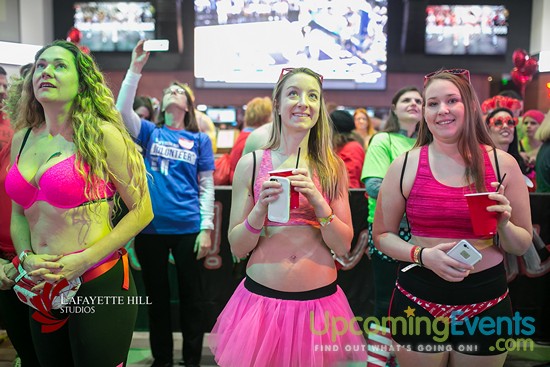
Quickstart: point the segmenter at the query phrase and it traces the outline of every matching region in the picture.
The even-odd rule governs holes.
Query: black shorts
[[[436,353],[454,350],[465,354],[478,355],[496,355],[505,352],[502,347],[507,338],[525,338],[522,332],[531,331],[531,327],[526,329],[522,319],[515,320],[520,315],[513,316],[509,295],[497,304],[474,316],[461,321],[438,320],[425,309],[407,297],[396,288],[393,295],[390,309],[392,338],[403,347],[417,352]],[[504,267],[502,263],[494,267],[468,276],[461,282],[447,282],[428,269],[416,267],[404,273],[399,271],[398,283],[407,291],[420,299],[440,304],[455,305],[473,304],[497,298],[507,292],[507,285]],[[414,308],[414,317],[410,312]],[[409,312],[410,316],[406,315],[405,310]]]

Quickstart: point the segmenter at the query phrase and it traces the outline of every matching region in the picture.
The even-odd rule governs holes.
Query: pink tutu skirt
[[[345,366],[352,361],[366,361],[366,346],[360,327],[355,320],[344,293],[335,283],[319,289],[305,292],[280,292],[261,285],[247,277],[237,288],[218,318],[217,322],[208,338],[208,342],[217,363],[223,367],[288,367],[292,366],[305,367],[326,367]]]

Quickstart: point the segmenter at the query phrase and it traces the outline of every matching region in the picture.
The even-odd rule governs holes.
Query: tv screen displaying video
[[[81,31],[82,35],[80,44],[87,47],[93,52],[125,52],[132,51],[137,42],[141,39],[155,39],[155,10],[150,2],[76,2],[74,6],[74,27]]]
[[[307,67],[324,76],[323,88],[332,89],[356,89],[379,90],[386,88],[387,48],[387,0],[328,1],[292,0],[285,1],[269,0],[260,2],[252,0],[241,0],[238,6],[228,0],[215,1],[195,0],[195,31],[194,52],[195,82],[197,87],[230,88],[272,88],[284,67]]]
[[[206,114],[211,118],[214,123],[219,124],[236,124],[237,119],[237,115],[236,108],[232,107],[207,107]]]
[[[505,6],[499,5],[431,5],[426,7],[425,53],[435,55],[505,55],[507,48],[508,22],[509,13]]]

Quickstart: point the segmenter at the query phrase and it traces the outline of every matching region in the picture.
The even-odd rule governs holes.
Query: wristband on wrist
[[[417,246],[416,246],[414,250],[413,257],[413,261],[415,264],[422,265],[420,261],[420,255],[422,248],[423,247]]]
[[[326,227],[334,220],[335,216],[335,215],[332,208],[331,209],[331,213],[329,216],[325,217],[318,217],[316,218],[319,223],[321,227]]]
[[[422,255],[425,248],[426,247],[422,247],[420,250],[418,258],[419,262],[419,265],[423,267],[424,266],[423,261]]]
[[[410,256],[412,264],[414,261],[414,252],[417,251],[415,250],[421,246],[419,246],[414,245],[416,246],[411,247],[411,251]]]
[[[248,218],[245,218],[244,223],[246,229],[251,233],[256,234],[260,234],[262,230],[263,227],[259,229],[257,229],[251,226],[249,222],[248,223]]]

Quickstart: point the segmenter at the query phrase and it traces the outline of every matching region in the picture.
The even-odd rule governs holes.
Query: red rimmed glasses
[[[518,123],[518,119],[513,117],[493,117],[489,119],[489,124],[495,127],[500,129],[501,128],[505,125],[510,128],[514,128]]]
[[[282,69],[278,79],[280,81],[282,77],[290,72],[297,68],[292,67],[288,67]],[[313,71],[314,70],[308,69],[310,70],[316,75],[317,75],[320,80],[321,84],[323,83],[323,79],[324,79],[323,75],[320,74]]]
[[[429,79],[437,74],[444,73],[448,73],[462,77],[470,83],[470,74],[469,70],[465,69],[446,69],[448,70],[443,70],[432,72],[424,76],[424,85],[425,87]]]

